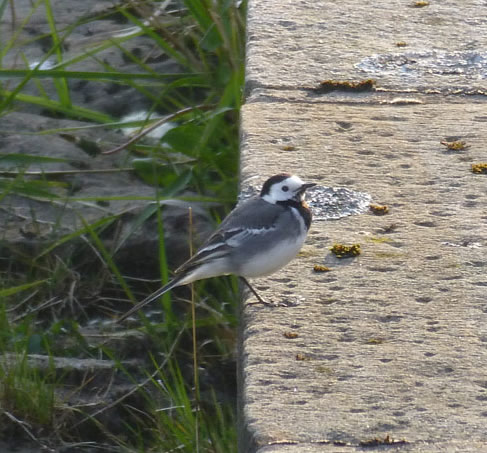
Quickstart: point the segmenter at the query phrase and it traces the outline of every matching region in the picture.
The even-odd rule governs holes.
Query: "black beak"
[[[308,189],[317,185],[316,183],[306,183],[302,185],[298,191],[299,194],[301,194],[305,192]]]
[[[303,184],[302,189],[303,190],[307,190],[309,188],[313,187],[317,185],[316,183],[305,183],[307,184]]]
[[[304,192],[311,187],[313,187],[317,185],[313,182],[309,182],[311,183],[304,184],[296,191],[296,195],[300,195],[299,196],[303,195]]]

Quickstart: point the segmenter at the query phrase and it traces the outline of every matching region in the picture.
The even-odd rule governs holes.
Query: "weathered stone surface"
[[[325,79],[361,79],[371,77],[380,81],[380,86],[392,88],[396,91],[416,89],[451,89],[455,86],[487,90],[487,55],[484,44],[487,33],[487,6],[483,0],[466,0],[459,3],[452,0],[437,2],[431,1],[426,7],[416,8],[414,0],[381,0],[370,3],[366,2],[326,0],[283,0],[278,3],[266,0],[249,1],[247,89],[259,87],[301,87],[312,86]]]
[[[473,175],[470,164],[487,161],[486,97],[447,96],[454,85],[466,90],[471,86],[486,87],[483,75],[472,82],[471,75],[430,73],[420,77],[385,72],[377,76],[379,86],[387,86],[390,92],[352,93],[335,92],[311,96],[302,87],[327,79],[358,80],[365,76],[355,65],[372,54],[396,51],[394,41],[403,40],[410,44],[406,51],[431,50],[440,47],[447,53],[465,50],[486,37],[484,6],[476,2],[465,2],[452,14],[453,2],[436,3],[422,9],[410,8],[406,2],[268,2],[250,1],[248,72],[248,101],[243,110],[242,185],[257,185],[271,174],[287,170],[324,186],[343,187],[370,194],[374,203],[388,205],[389,213],[381,217],[371,213],[325,222],[315,221],[300,257],[276,275],[254,282],[265,298],[298,302],[294,307],[247,306],[244,310],[240,350],[241,451],[254,452],[363,451],[365,443],[378,438],[406,442],[387,447],[416,452],[481,451],[487,443],[487,383],[483,366],[487,361],[487,175]],[[361,256],[339,260],[328,250],[334,243],[361,245]],[[465,140],[467,149],[449,152],[441,141]],[[312,269],[318,263],[332,268],[330,272],[318,273]],[[408,88],[417,91],[398,102]],[[367,446],[367,451],[382,450],[385,446]]]
[[[73,358],[63,357],[51,357],[46,355],[36,354],[30,354],[26,356],[14,354],[5,354],[0,357],[0,364],[7,369],[14,366],[26,359],[28,366],[44,372],[51,371],[63,372],[65,373],[75,371],[79,373],[113,372],[116,368],[117,364],[111,360]],[[140,364],[134,360],[132,362],[128,361],[124,362],[124,366],[128,366],[134,368]]]
[[[487,210],[487,178],[470,172],[470,164],[486,156],[482,145],[487,136],[483,122],[474,120],[485,113],[484,105],[455,108],[438,104],[409,107],[328,106],[324,123],[321,106],[301,106],[298,113],[294,105],[259,103],[245,106],[243,127],[246,132],[242,158],[244,179],[252,174],[266,175],[287,169],[322,184],[347,187],[370,193],[375,202],[388,205],[391,213],[380,217],[371,213],[328,222],[315,222],[301,257],[280,273],[256,285],[267,296],[278,298],[304,297],[297,307],[275,308],[250,307],[246,310],[243,351],[244,396],[246,421],[258,445],[281,440],[307,442],[328,439],[357,443],[368,438],[387,434],[413,442],[430,442],[433,438],[485,440],[486,414],[482,398],[487,397],[484,369],[475,365],[487,360],[487,334],[485,308],[487,300]],[[327,249],[334,243],[361,243],[362,254],[356,258],[339,260]],[[446,152],[440,141],[456,133],[471,145],[465,152]],[[333,271],[323,274],[312,272],[315,264],[327,264]],[[283,140],[297,148],[292,152],[280,150]],[[286,339],[286,331],[298,334],[297,339]],[[345,131],[337,125],[351,124]]]

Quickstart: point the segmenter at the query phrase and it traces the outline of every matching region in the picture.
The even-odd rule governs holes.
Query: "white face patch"
[[[292,199],[296,197],[296,192],[305,184],[299,177],[293,175],[279,182],[272,185],[269,191],[269,193],[263,196],[263,199],[268,202],[274,204],[279,201],[284,201]]]

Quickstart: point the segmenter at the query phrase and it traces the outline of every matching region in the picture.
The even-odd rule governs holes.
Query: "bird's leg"
[[[246,304],[249,305],[253,305],[259,303],[261,303],[267,305],[274,305],[270,302],[268,302],[261,297],[248,281],[245,277],[240,277],[241,281],[246,285],[258,300],[258,302],[251,302]]]
[[[255,302],[247,302],[246,305],[250,305],[263,304],[269,306],[282,306],[286,307],[295,306],[299,304],[299,302],[296,303],[292,302],[283,302],[277,303],[269,301],[267,301],[261,297],[248,281],[246,278],[240,276],[241,281],[246,285],[257,299],[259,301]]]

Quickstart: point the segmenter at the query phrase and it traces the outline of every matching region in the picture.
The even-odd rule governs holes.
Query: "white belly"
[[[288,264],[297,254],[303,245],[304,239],[286,243],[260,254],[253,260],[246,262],[242,267],[239,275],[250,278],[265,276],[271,274]]]

